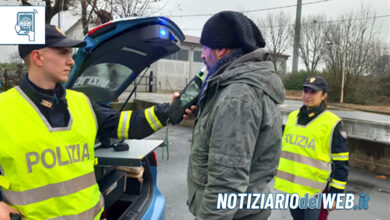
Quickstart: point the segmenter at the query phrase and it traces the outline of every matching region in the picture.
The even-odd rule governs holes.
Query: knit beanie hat
[[[200,43],[212,49],[231,48],[237,48],[242,47],[247,53],[252,51],[256,49],[265,47],[265,42],[262,36],[260,31],[253,21],[241,13],[232,11],[222,11],[212,16],[205,24],[202,31],[201,36]]]

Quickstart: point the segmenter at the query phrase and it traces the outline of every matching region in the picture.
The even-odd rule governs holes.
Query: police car
[[[78,49],[74,64],[65,87],[80,91],[84,93],[97,103],[108,103],[116,99],[137,77],[142,72],[152,63],[179,50],[180,44],[184,39],[182,31],[169,19],[162,17],[151,17],[136,19],[124,19],[104,24],[90,31],[84,39],[87,43],[85,47]],[[125,140],[130,149],[124,152],[116,152],[111,148],[100,149],[98,142],[95,154],[97,165],[95,169],[96,177],[105,200],[105,211],[101,219],[165,219],[165,200],[156,185],[157,175],[157,163],[156,156],[153,150],[160,145],[162,141],[144,140]]]

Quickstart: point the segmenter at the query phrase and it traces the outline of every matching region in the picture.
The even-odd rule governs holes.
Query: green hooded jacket
[[[256,214],[262,210],[238,210],[238,203],[235,209],[216,210],[218,193],[269,193],[271,188],[267,185],[273,178],[278,164],[281,146],[282,130],[282,123],[280,111],[277,105],[283,103],[285,92],[282,82],[274,70],[273,65],[270,61],[266,61],[268,54],[262,49],[258,49],[250,53],[244,55],[235,60],[220,67],[209,80],[205,98],[200,100],[198,116],[194,125],[188,172],[188,198],[187,203],[192,214],[198,219],[208,220],[241,218],[250,215]]]

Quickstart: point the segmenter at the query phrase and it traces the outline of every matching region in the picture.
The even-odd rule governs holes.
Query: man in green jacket
[[[281,145],[282,129],[281,115],[277,105],[283,103],[285,91],[282,82],[275,72],[267,52],[263,48],[265,44],[260,31],[252,21],[240,12],[224,11],[216,14],[207,21],[203,28],[200,41],[203,47],[202,57],[209,71],[202,89],[198,104],[198,111],[194,127],[188,174],[188,201],[189,209],[196,219],[205,219],[209,220],[218,219],[267,219],[270,215],[270,210],[248,210],[245,199],[243,209],[239,209],[239,199],[236,207],[232,209],[217,209],[218,193],[269,193],[271,188],[269,184],[273,177],[278,164]]]

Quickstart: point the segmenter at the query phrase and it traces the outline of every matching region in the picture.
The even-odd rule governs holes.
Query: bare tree
[[[102,24],[107,22],[113,19],[111,13],[108,12],[102,9],[99,9],[98,4],[98,0],[79,0],[81,5],[81,19],[83,30],[84,35],[86,35],[89,31],[89,24],[93,23],[98,24]],[[96,18],[94,20],[94,15]],[[95,22],[92,22],[93,19]]]
[[[45,13],[45,23],[49,24],[53,16],[60,11],[65,11],[69,9],[69,7],[73,5],[74,1],[75,0],[54,0],[56,1],[50,0],[44,0],[45,4],[46,2]],[[21,4],[24,6],[26,6],[37,5],[36,0],[21,0]]]
[[[327,32],[326,33],[326,40],[328,43],[328,47],[324,55],[324,59],[329,75],[331,83],[338,95],[341,88],[340,84],[344,69],[345,78],[344,95],[345,99],[355,99],[357,94],[362,93],[362,89],[360,85],[370,77],[366,77],[375,72],[375,66],[379,57],[383,55],[385,48],[379,38],[375,28],[375,13],[365,9],[357,13],[342,16],[337,22],[331,23]],[[368,93],[368,91],[363,92]]]
[[[88,17],[87,14],[87,0],[80,0],[81,8],[81,19],[83,30],[83,34],[85,35],[89,32],[88,27],[89,22],[90,24],[91,12]],[[92,13],[92,10],[91,11]]]
[[[147,16],[155,13],[160,10],[164,6],[160,6],[156,3],[162,2],[162,0],[80,0],[82,12],[82,22],[83,26],[84,34],[88,34],[88,25],[92,22],[96,24],[102,24],[114,19],[115,18],[134,17]],[[89,11],[89,13],[86,12]]]
[[[121,18],[130,16],[135,17],[144,15],[148,15],[151,11],[150,4],[150,0],[139,1],[135,0],[130,1],[126,0],[114,0],[114,4],[117,5],[113,7],[113,12],[115,12]]]
[[[291,19],[286,12],[282,12],[275,14],[269,14],[263,19],[258,22],[258,25],[266,42],[266,48],[271,55],[271,59],[274,66],[275,72],[279,72],[278,65],[278,57],[285,52],[290,45],[291,45],[291,41],[293,36],[291,33],[291,27],[290,25]]]
[[[383,53],[384,48],[382,43],[378,37],[378,33],[375,32],[375,14],[369,11],[362,10],[360,13],[347,15],[341,17],[338,22],[331,24],[326,34],[326,39],[328,43],[328,47],[324,58],[328,68],[331,69],[341,69],[344,59],[345,68],[348,75],[364,75],[372,73],[372,71],[378,59]]]
[[[300,54],[299,54],[302,60],[305,65],[307,71],[311,73],[315,71],[318,65],[323,58],[326,51],[326,35],[330,26],[327,24],[325,16],[321,15],[316,16],[311,16],[307,17],[302,20],[301,33],[301,42],[299,46]]]

